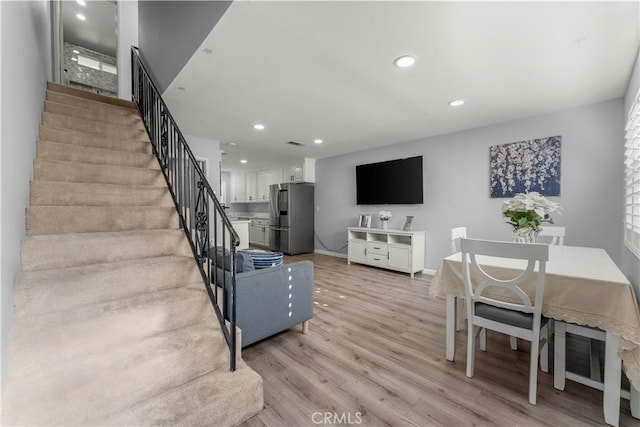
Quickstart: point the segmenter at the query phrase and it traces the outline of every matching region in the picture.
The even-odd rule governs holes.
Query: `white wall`
[[[138,0],[121,0],[117,2],[117,15],[118,19],[117,28],[118,33],[117,38],[117,53],[118,75],[118,97],[124,99],[131,100],[131,46],[138,46]]]
[[[212,188],[217,195],[219,194],[220,184],[220,161],[221,157],[220,152],[220,141],[187,135],[185,136],[187,143],[196,157],[204,158],[208,159],[209,169],[207,178]]]
[[[320,160],[316,161],[316,184],[315,201],[320,210],[315,214],[315,229],[322,241],[331,249],[341,248],[346,242],[346,227],[356,225],[360,213],[374,213],[374,227],[377,223],[376,213],[383,208],[393,213],[389,228],[400,228],[404,215],[414,215],[414,230],[427,230],[425,267],[435,270],[444,256],[448,255],[450,248],[450,228],[467,225],[470,237],[503,240],[511,240],[511,231],[501,215],[501,205],[505,199],[490,199],[489,194],[489,146],[555,135],[562,135],[561,197],[551,197],[565,209],[563,215],[554,215],[555,224],[568,227],[566,243],[572,245],[604,247],[617,263],[621,257],[622,174],[623,102],[619,99],[603,103],[489,126]],[[406,157],[424,155],[424,205],[356,206],[355,165]],[[316,239],[316,249],[326,251]]]
[[[13,321],[13,287],[15,278],[20,268],[20,244],[25,232],[25,210],[29,201],[29,184],[32,174],[32,163],[35,156],[35,147],[46,88],[46,81],[51,78],[51,40],[49,2],[44,0],[17,2],[0,2],[0,54],[2,58],[0,76],[1,107],[0,150],[0,166],[1,246],[0,270],[2,335],[0,352],[2,359],[2,388],[5,384],[7,376],[6,355],[7,337]]]

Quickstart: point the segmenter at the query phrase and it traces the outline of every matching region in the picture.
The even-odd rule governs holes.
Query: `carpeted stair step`
[[[103,164],[154,169],[161,169],[155,156],[151,154],[121,151],[91,147],[56,142],[44,141],[41,140],[37,145],[37,158],[45,160],[55,160],[79,162],[94,164]]]
[[[112,115],[117,115],[125,117],[140,117],[139,113],[137,109],[109,104],[94,100],[76,96],[54,91],[47,90],[46,95],[46,101],[50,101],[56,103],[92,111]]]
[[[111,165],[105,165],[54,160],[46,160],[36,159],[34,162],[34,180],[58,181],[111,184],[130,185],[160,186],[166,188],[166,181],[161,171],[156,169],[136,168]]]
[[[119,346],[126,346],[145,338],[205,321],[219,328],[212,306],[201,281],[183,287],[163,290],[148,294],[137,295],[123,299],[76,307],[66,311],[16,319],[8,348],[8,363],[20,373],[35,372],[75,359],[80,360],[94,354],[106,352]]]
[[[174,207],[158,207],[136,206],[125,207],[115,206],[31,206],[27,208],[26,219],[26,235],[73,233],[108,231],[121,231],[147,229],[177,229],[179,225],[176,211]]]
[[[182,229],[170,230],[140,230],[120,232],[105,232],[28,236],[22,241],[21,256],[21,264],[23,272],[90,265],[172,255],[188,256],[194,257]]]
[[[97,134],[124,139],[143,140],[147,140],[147,134],[145,130],[136,127],[120,126],[105,123],[93,120],[89,120],[46,112],[42,112],[42,125],[47,126]]]
[[[111,105],[132,110],[137,111],[136,105],[131,101],[121,99],[109,96],[98,94],[52,82],[47,82],[47,90],[54,92],[65,94],[77,97],[100,102],[104,104]]]
[[[41,126],[40,129],[40,140],[92,147],[114,150],[152,154],[152,147],[148,140],[140,140],[140,141],[121,139],[72,130]]]
[[[15,413],[3,414],[3,421],[25,425],[104,425],[107,418],[130,410],[131,406],[143,403],[177,387],[181,387],[210,372],[224,371],[228,369],[229,354],[223,336],[217,329],[217,323],[202,322],[132,342],[128,345],[109,348],[100,352],[71,361],[63,361],[51,365],[50,369],[38,371],[17,379],[10,395],[4,397],[6,406],[30,407],[29,413]],[[150,425],[150,421],[141,419],[134,425]]]
[[[72,309],[84,305],[113,301],[145,293],[154,293],[161,290],[179,287],[202,280],[199,270],[193,256],[178,256],[177,255],[137,259],[75,267],[23,272],[19,274],[16,280],[14,294],[14,310],[16,318],[29,317]]]
[[[222,370],[209,373],[157,396],[105,420],[104,425],[111,426],[135,425],[194,426],[237,426],[263,409],[264,404],[262,378],[239,359],[237,370],[233,372]]]
[[[140,116],[134,113],[127,115],[118,114],[108,110],[102,109],[97,111],[90,108],[78,107],[62,103],[58,103],[50,100],[46,100],[44,111],[49,113],[94,121],[121,127],[130,127],[144,130],[145,128]]]
[[[30,191],[31,206],[43,205],[54,206],[58,205],[91,206],[175,206],[167,188],[153,186],[142,186],[69,182],[36,180],[31,182]]]

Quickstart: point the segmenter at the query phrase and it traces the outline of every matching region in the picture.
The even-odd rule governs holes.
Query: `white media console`
[[[424,268],[425,244],[425,231],[407,231],[352,227],[348,231],[348,263],[354,262],[409,273],[413,279],[415,272],[421,272]]]

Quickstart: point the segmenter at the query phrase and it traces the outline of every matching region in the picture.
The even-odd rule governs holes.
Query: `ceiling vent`
[[[285,143],[291,145],[296,146],[305,146],[305,144],[299,142],[293,141],[289,141]]]

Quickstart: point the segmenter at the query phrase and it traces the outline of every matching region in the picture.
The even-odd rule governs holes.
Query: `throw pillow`
[[[244,250],[239,252],[247,255],[251,257],[253,261],[254,268],[257,269],[270,268],[268,267],[281,266],[283,263],[283,252],[272,252],[253,250]]]
[[[247,254],[242,253],[242,251],[236,251],[235,263],[236,265],[236,273],[240,273],[254,270],[253,258]],[[218,247],[216,251],[216,262],[217,266],[221,267],[224,265],[224,270],[230,271],[230,264],[231,266],[230,258],[231,254],[228,250]]]

